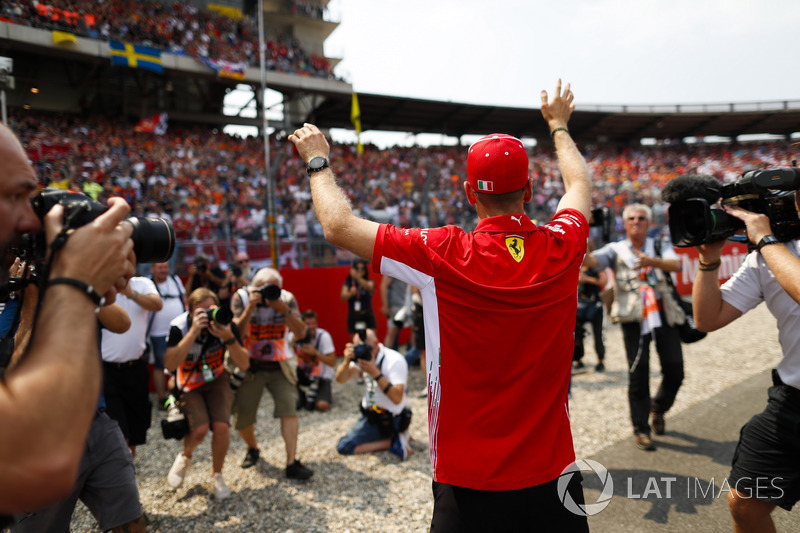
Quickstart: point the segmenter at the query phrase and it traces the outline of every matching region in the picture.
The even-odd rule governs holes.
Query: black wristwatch
[[[313,173],[318,172],[330,166],[328,159],[318,156],[311,159],[307,164],[306,171],[309,176]]]
[[[778,244],[779,240],[775,236],[770,234],[763,237],[756,246],[756,251],[760,252],[763,247],[769,245],[774,244]]]

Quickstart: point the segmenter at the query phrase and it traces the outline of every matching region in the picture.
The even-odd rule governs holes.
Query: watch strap
[[[765,246],[772,244],[778,244],[779,242],[775,236],[770,234],[771,235],[765,235],[759,242],[756,246],[756,250],[759,251]]]

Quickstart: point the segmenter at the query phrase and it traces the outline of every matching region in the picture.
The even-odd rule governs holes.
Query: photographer
[[[726,326],[764,301],[777,321],[783,357],[772,375],[774,386],[768,390],[768,404],[764,411],[756,415],[742,428],[728,481],[732,488],[727,498],[735,529],[738,533],[776,531],[771,515],[776,506],[788,510],[800,499],[800,471],[795,467],[800,448],[800,372],[800,260],[800,239],[777,243],[768,216],[736,207],[726,207],[725,212],[745,222],[748,239],[756,246],[733,276],[720,287],[718,273],[724,240],[697,246],[700,262],[692,293],[696,326],[703,331],[713,331]],[[795,192],[795,206],[800,212],[800,193]]]
[[[328,411],[332,402],[332,389],[331,382],[334,375],[334,368],[336,364],[336,355],[333,340],[329,332],[319,327],[317,314],[310,309],[303,312],[301,316],[307,327],[307,335],[301,339],[295,339],[293,333],[290,332],[288,340],[293,347],[297,356],[298,362],[297,372],[298,378],[298,389],[300,397],[298,401],[298,409],[304,407],[308,410]]]
[[[404,460],[412,453],[409,446],[410,438],[408,428],[411,418],[411,412],[406,406],[406,393],[408,366],[402,354],[379,343],[373,329],[357,329],[352,343],[348,343],[344,351],[344,360],[336,369],[335,378],[338,383],[344,383],[356,376],[366,374],[364,394],[360,406],[361,413],[355,424],[337,444],[337,451],[343,455],[348,455],[389,450]]]
[[[110,199],[108,211],[70,234],[62,248],[53,255],[48,278],[38,280],[45,288],[30,341],[16,368],[8,370],[0,384],[0,423],[4,429],[0,443],[0,512],[6,513],[40,507],[64,497],[73,489],[90,425],[95,415],[101,382],[101,372],[94,295],[104,295],[108,302],[113,302],[117,290],[122,289],[135,273],[131,225],[120,223],[130,210],[122,199]],[[22,234],[37,234],[43,227],[33,210],[29,200],[38,183],[25,151],[10,129],[0,124],[0,250],[3,260],[0,270],[0,285],[6,285],[12,254],[10,249],[19,245]],[[63,206],[53,207],[43,220],[48,242],[52,241],[63,227]],[[49,285],[48,281],[58,278],[76,280]],[[78,286],[93,288],[90,293]]]
[[[630,204],[622,211],[626,239],[606,245],[586,256],[583,267],[613,268],[615,277],[615,299],[611,307],[610,316],[612,322],[621,324],[629,372],[628,396],[636,448],[647,451],[655,450],[648,419],[652,410],[652,431],[659,435],[665,432],[664,415],[673,404],[684,376],[682,348],[680,334],[676,326],[685,322],[685,316],[672,296],[666,277],[680,270],[680,264],[672,246],[646,236],[652,217],[651,208],[642,204]],[[650,344],[653,339],[660,361],[663,378],[657,394],[651,399],[649,378],[650,358]]]
[[[226,283],[226,274],[217,266],[212,266],[207,255],[200,253],[195,256],[192,264],[188,266],[187,278],[185,282],[185,290],[187,294],[191,294],[195,290],[199,288],[206,288],[217,294],[218,297],[222,299],[219,293]],[[224,296],[230,298],[229,293]]]
[[[286,452],[286,465],[285,474],[287,478],[304,480],[312,476],[313,472],[296,459],[296,453],[299,424],[297,413],[298,398],[296,365],[297,361],[286,340],[289,330],[295,338],[305,338],[307,331],[306,325],[297,313],[297,301],[291,292],[282,289],[283,279],[278,271],[270,268],[262,268],[255,275],[249,290],[240,289],[234,294],[232,304],[234,320],[245,335],[245,345],[249,351],[250,365],[246,376],[237,391],[234,404],[235,426],[249,449],[240,467],[248,468],[257,464],[260,454],[255,433],[255,425],[258,408],[264,389],[268,390],[274,401],[273,417],[280,419],[281,430]]]
[[[211,448],[214,483],[214,494],[218,500],[230,496],[230,490],[223,479],[222,471],[230,440],[230,420],[233,392],[230,386],[229,376],[224,367],[224,354],[227,348],[236,366],[245,370],[248,366],[248,354],[241,341],[237,326],[231,322],[230,311],[218,306],[219,300],[210,289],[200,288],[192,292],[188,298],[188,311],[175,318],[172,322],[165,358],[165,369],[176,374],[176,387],[180,392],[180,406],[189,423],[189,432],[183,439],[183,450],[177,456],[167,478],[169,484],[174,488],[181,487],[189,467],[193,451],[202,442],[210,427],[213,433]]]

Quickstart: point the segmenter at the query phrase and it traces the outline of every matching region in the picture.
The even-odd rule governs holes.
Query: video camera
[[[109,209],[82,193],[53,188],[45,188],[31,199],[34,212],[42,221],[49,210],[56,205],[62,205],[64,209],[64,230],[76,229],[89,223]],[[124,220],[134,228],[131,236],[134,246],[134,251],[138,263],[166,262],[172,255],[175,247],[175,234],[172,225],[163,218],[128,217]],[[23,247],[14,252],[22,259],[35,266],[44,264],[47,248],[44,228],[37,235],[27,235]]]
[[[661,193],[662,199],[672,205],[668,208],[670,233],[673,245],[679,247],[690,247],[726,239],[745,227],[744,222],[726,213],[723,209],[709,207],[719,201],[722,206],[737,206],[750,211],[767,215],[776,238],[783,243],[800,237],[800,220],[794,201],[794,191],[800,189],[800,170],[796,166],[769,169],[747,171],[735,182],[722,185],[713,177],[688,175],[675,177],[667,183]]]

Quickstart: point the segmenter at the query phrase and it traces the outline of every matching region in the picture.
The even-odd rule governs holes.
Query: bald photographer
[[[101,371],[95,311],[103,299],[111,302],[135,272],[131,224],[119,224],[130,210],[122,199],[111,199],[108,210],[84,226],[62,233],[64,208],[57,204],[41,219],[32,209],[31,196],[38,186],[38,180],[22,146],[8,126],[0,125],[0,247],[2,251],[0,285],[7,287],[9,269],[24,234],[35,235],[45,231],[48,243],[56,242],[57,246],[50,248],[49,272],[38,280],[42,293],[29,342],[18,356],[18,364],[8,370],[0,383],[0,422],[4,430],[0,442],[0,513],[11,513],[40,507],[63,498],[73,489],[88,430],[96,412],[101,383]]]

